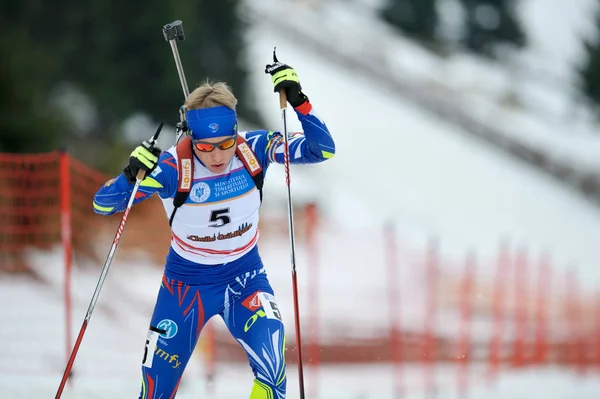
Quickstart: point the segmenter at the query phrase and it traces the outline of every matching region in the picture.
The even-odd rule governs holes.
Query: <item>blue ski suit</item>
[[[255,378],[251,394],[251,399],[286,398],[285,332],[276,300],[258,251],[258,210],[262,201],[250,174],[235,155],[225,173],[214,175],[195,156],[192,186],[188,199],[176,212],[171,229],[172,240],[147,337],[142,364],[142,383],[140,399],[175,398],[182,374],[193,352],[203,327],[212,316],[221,316],[230,332],[246,353]],[[290,164],[317,163],[333,157],[335,150],[334,142],[324,122],[313,113],[312,105],[308,104],[295,110],[301,124],[303,132],[289,134]],[[172,147],[160,155],[158,165],[151,174],[142,181],[134,203],[140,202],[157,193],[162,202],[168,219],[173,211],[173,201],[178,185],[177,151]],[[284,141],[281,133],[261,130],[242,133],[255,154],[265,173],[271,163],[284,163]],[[110,180],[95,194],[93,206],[96,212],[105,216],[124,211],[133,187],[122,174]]]

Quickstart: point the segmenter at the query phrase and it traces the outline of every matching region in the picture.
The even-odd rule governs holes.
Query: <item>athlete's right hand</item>
[[[139,171],[144,171],[144,178],[156,168],[161,151],[161,149],[145,141],[140,146],[136,147],[130,156],[128,165],[123,169],[123,173],[129,182],[134,183],[137,179],[137,175]]]

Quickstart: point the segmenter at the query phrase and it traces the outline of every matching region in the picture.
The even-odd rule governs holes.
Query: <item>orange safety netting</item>
[[[120,214],[105,218],[94,213],[92,203],[94,194],[109,177],[64,153],[58,151],[44,154],[0,154],[0,271],[28,271],[27,249],[46,249],[63,244],[66,256],[70,256],[71,250],[75,256],[81,255],[97,259],[102,245],[109,249],[101,239],[114,235]],[[129,218],[121,246],[127,248],[142,246],[156,249],[155,257],[164,256],[169,240],[168,225],[164,219],[164,212],[157,199],[152,199],[136,206],[136,210]]]
[[[17,270],[25,267],[23,250],[28,247],[47,248],[61,241],[60,226],[60,178],[59,153],[51,153],[35,155],[11,154],[0,154],[0,264],[3,270]]]
[[[504,366],[520,367],[550,363],[576,366],[583,371],[600,365],[600,295],[590,300],[580,291],[572,274],[550,285],[551,266],[546,259],[539,267],[521,250],[511,250],[503,245],[500,249],[494,279],[485,281],[479,273],[491,267],[478,261],[470,254],[461,262],[454,279],[444,278],[442,257],[437,242],[433,240],[422,254],[405,248],[400,252],[394,230],[387,229],[379,235],[361,230],[354,233],[323,222],[318,230],[316,208],[308,207],[298,213],[297,242],[305,245],[302,275],[310,283],[301,296],[310,300],[303,320],[306,324],[306,352],[313,367],[321,362],[357,363],[389,361],[397,365],[412,362],[424,362],[426,384],[434,386],[434,371],[440,362],[461,364],[466,371],[468,363],[475,362],[491,379]],[[30,249],[46,250],[62,244],[66,274],[70,273],[70,254],[95,259],[106,256],[122,214],[106,217],[94,214],[92,203],[93,195],[109,177],[62,152],[45,154],[0,154],[0,271],[28,271],[27,254]],[[327,291],[343,283],[331,278],[327,282],[318,280],[323,263],[317,254],[327,251],[327,261],[342,267],[332,275],[336,278],[342,273],[353,273],[343,252],[351,251],[353,257],[361,266],[380,261],[387,266],[387,272],[380,270],[378,290],[360,292],[361,286],[353,286],[343,294],[345,303],[365,298],[389,308],[387,331],[370,331],[371,336],[359,340],[348,335],[338,342],[320,342],[320,323],[326,324],[326,318],[317,317],[322,305],[334,295]],[[168,249],[170,234],[167,218],[157,197],[136,205],[128,220],[117,256],[127,256],[131,248],[142,248],[161,263]],[[207,337],[219,345],[218,359],[245,361],[235,340],[217,335]],[[271,217],[268,223],[260,225],[262,237],[287,237],[287,219]],[[362,323],[362,315],[357,314],[346,323],[338,321],[327,325],[328,332],[343,338],[349,325]],[[406,323],[407,307],[398,305],[410,300],[426,316],[418,322]],[[423,288],[422,298],[406,298],[406,291],[421,279]],[[66,331],[70,331],[70,289],[65,281]],[[367,253],[364,244],[366,234],[371,234],[382,247],[373,248]],[[455,324],[457,333],[443,331],[442,319]],[[317,238],[325,234],[337,238],[327,246]],[[458,378],[460,386],[466,386],[464,370]],[[487,322],[487,332],[473,332]],[[67,354],[71,348],[71,338],[67,337]],[[408,278],[400,279],[396,273],[404,273]],[[376,296],[387,289],[387,305],[384,294]],[[332,243],[341,251],[333,251]],[[211,351],[212,362],[217,355]]]

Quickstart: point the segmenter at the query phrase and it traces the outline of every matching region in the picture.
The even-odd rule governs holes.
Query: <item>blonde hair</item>
[[[237,100],[228,84],[224,82],[211,82],[207,80],[193,91],[186,100],[184,106],[185,111],[196,109],[209,108],[219,106],[225,106],[235,111]]]

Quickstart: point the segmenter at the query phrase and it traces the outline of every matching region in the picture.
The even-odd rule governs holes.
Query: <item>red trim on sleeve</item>
[[[295,110],[299,112],[303,115],[308,115],[312,109],[312,104],[307,100],[302,104],[294,108]]]

